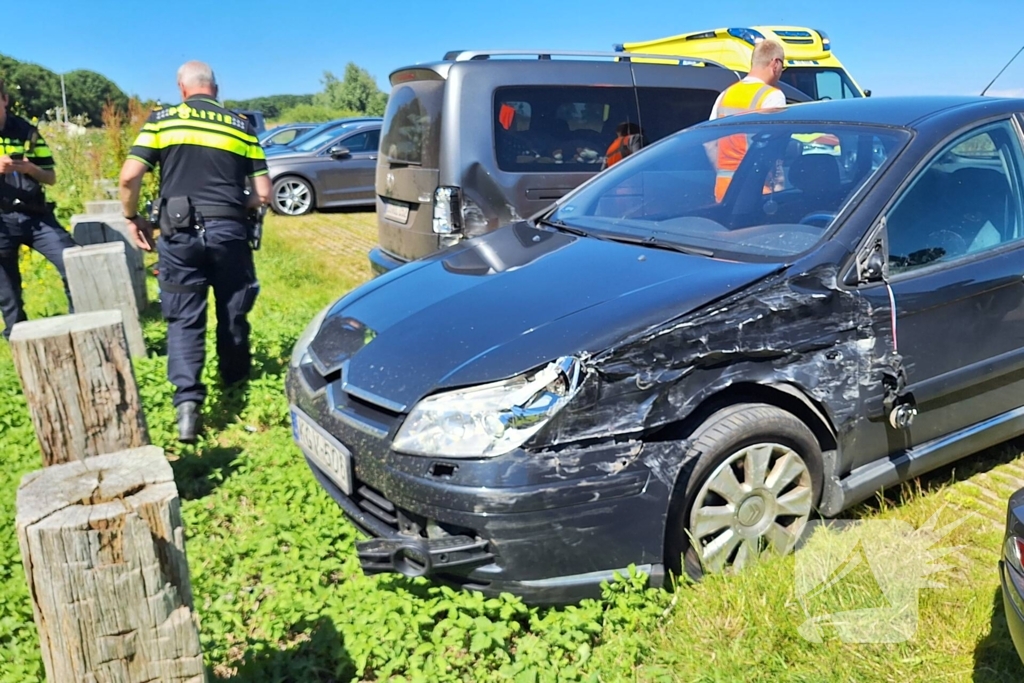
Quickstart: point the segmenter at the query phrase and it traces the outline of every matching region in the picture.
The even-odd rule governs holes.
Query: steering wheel
[[[825,228],[834,220],[837,214],[836,212],[818,211],[807,214],[798,223],[805,225],[809,225],[814,227]]]

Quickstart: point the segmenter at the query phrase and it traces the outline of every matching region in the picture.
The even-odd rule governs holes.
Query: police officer
[[[144,251],[153,249],[153,224],[137,213],[141,183],[145,172],[160,165],[160,185],[157,228],[161,231],[157,245],[162,312],[168,324],[168,379],[177,388],[174,397],[180,442],[192,443],[196,438],[199,409],[207,393],[200,379],[205,360],[205,339],[208,287],[212,287],[216,304],[217,327],[216,342],[220,378],[226,387],[247,380],[251,363],[247,314],[251,311],[259,289],[253,261],[250,211],[268,203],[271,190],[264,153],[250,122],[225,108],[217,100],[218,88],[210,66],[193,60],[180,68],[176,76],[183,103],[154,111],[144,125],[120,172],[120,197],[133,239]],[[247,178],[251,185],[251,194],[246,194]]]
[[[37,130],[32,124],[8,111],[9,98],[4,81],[0,78],[0,305],[5,325],[2,337],[9,338],[13,325],[25,320],[18,252],[20,245],[29,246],[44,255],[57,269],[63,281],[70,308],[71,300],[67,286],[62,250],[76,245],[68,233],[60,226],[45,199],[43,185],[51,185],[56,181],[55,167],[51,152]]]

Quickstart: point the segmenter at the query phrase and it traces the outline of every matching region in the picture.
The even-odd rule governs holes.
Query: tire
[[[715,412],[692,433],[686,460],[695,462],[690,475],[680,477],[676,484],[669,513],[666,541],[666,566],[678,576],[682,569],[691,579],[698,580],[707,572],[722,572],[732,568],[741,569],[755,561],[767,550],[786,555],[795,547],[820,500],[823,484],[823,468],[820,447],[811,429],[790,413],[770,404],[735,404]]]
[[[271,207],[277,215],[298,216],[309,213],[315,206],[315,193],[309,182],[297,176],[284,176],[274,180],[271,198]]]

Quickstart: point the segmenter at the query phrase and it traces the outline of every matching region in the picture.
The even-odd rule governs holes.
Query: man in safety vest
[[[781,44],[773,40],[767,39],[758,43],[753,50],[751,68],[748,75],[722,92],[717,99],[710,115],[711,120],[755,110],[787,106],[785,96],[777,86],[785,66],[784,50]],[[709,155],[716,170],[715,201],[721,202],[734,174],[746,153],[748,142],[745,135],[740,134],[723,138],[709,147]]]

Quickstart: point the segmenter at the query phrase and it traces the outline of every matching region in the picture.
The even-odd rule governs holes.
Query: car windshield
[[[601,237],[686,249],[740,259],[784,261],[815,246],[825,236],[843,206],[906,144],[910,134],[903,130],[844,124],[749,123],[740,125],[702,126],[671,136],[612,167],[568,197],[546,220]]]
[[[316,150],[339,137],[350,130],[356,127],[357,123],[331,126],[312,135],[307,134],[304,139],[295,141],[292,146],[293,150],[301,152],[308,152]]]
[[[859,98],[861,94],[853,84],[844,70],[839,68],[818,67],[803,65],[799,61],[789,60],[789,67],[782,73],[781,81],[802,91],[815,100],[833,100]]]

